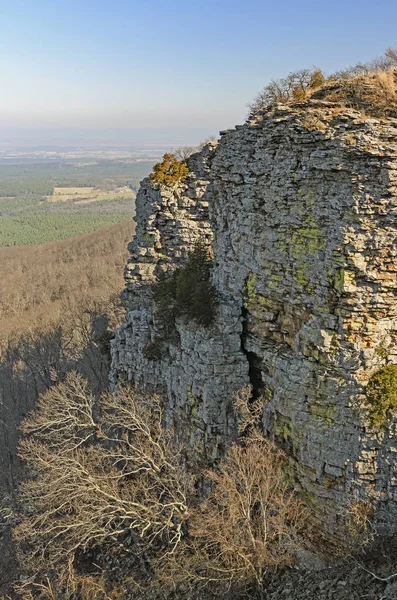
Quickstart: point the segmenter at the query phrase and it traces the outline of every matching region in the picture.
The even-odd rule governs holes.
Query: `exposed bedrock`
[[[397,421],[389,413],[381,427],[373,425],[364,389],[370,377],[386,364],[397,363],[397,121],[370,119],[333,103],[312,100],[303,104],[270,108],[237,128],[222,133],[219,145],[211,144],[188,160],[190,174],[184,183],[169,188],[144,180],[137,198],[136,235],[130,246],[131,257],[126,269],[126,288],[123,295],[128,315],[112,344],[114,382],[123,374],[138,385],[164,393],[167,399],[167,415],[191,454],[211,460],[219,457],[236,434],[231,394],[250,381],[256,394],[264,397],[263,427],[291,457],[297,484],[330,531],[334,531],[346,504],[370,500],[376,504],[375,520],[380,530],[397,530]],[[156,273],[183,264],[198,238],[213,244],[214,260],[213,281],[221,299],[214,325],[207,329],[177,320],[178,336],[161,350],[161,358],[148,358],[144,349],[156,340],[157,328],[151,297],[151,285]]]

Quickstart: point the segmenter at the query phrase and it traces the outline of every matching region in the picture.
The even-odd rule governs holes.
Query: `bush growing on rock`
[[[318,89],[325,82],[325,78],[320,68],[314,69],[304,69],[290,73],[287,77],[272,81],[267,85],[263,89],[256,97],[250,105],[251,112],[255,112],[260,109],[275,103],[286,103],[290,101],[301,101],[305,99],[309,90]]]
[[[153,172],[150,177],[153,182],[166,185],[173,185],[184,181],[189,171],[186,162],[183,160],[178,160],[174,154],[166,153],[163,157],[163,162],[156,164],[153,168]]]
[[[388,416],[397,411],[397,365],[393,364],[389,364],[377,371],[370,379],[367,385],[366,391],[367,399],[369,404],[370,418],[372,425],[376,427],[384,427]]]
[[[159,277],[157,282],[153,287],[153,295],[156,308],[156,313],[160,319],[166,332],[172,330],[177,316],[183,316],[195,322],[199,325],[206,327],[210,326],[214,319],[217,301],[217,295],[210,279],[212,263],[207,246],[202,242],[198,242],[189,257],[186,265],[175,270],[170,274],[164,274]]]
[[[397,115],[397,48],[388,48],[384,55],[366,63],[360,63],[334,73],[327,77],[323,73],[319,68],[301,70],[293,72],[284,78],[273,80],[260,92],[249,106],[251,114],[255,114],[262,109],[277,103],[301,102],[311,97],[318,100],[323,99],[340,103],[364,112],[369,115],[380,116],[386,115],[394,117]]]

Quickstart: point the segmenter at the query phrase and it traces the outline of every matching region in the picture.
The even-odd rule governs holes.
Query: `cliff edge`
[[[234,392],[250,382],[255,397],[263,396],[263,428],[290,456],[296,484],[328,531],[335,532],[344,509],[355,503],[371,506],[378,531],[391,533],[397,529],[397,418],[390,403],[381,416],[370,400],[367,384],[397,362],[397,120],[391,117],[371,118],[336,101],[313,99],[300,103],[274,106],[257,112],[245,124],[221,133],[220,143],[210,143],[187,160],[188,174],[184,180],[168,186],[144,179],[136,200],[136,234],[129,247],[131,257],[126,267],[123,300],[127,310],[126,319],[112,341],[112,379],[115,386],[122,378],[164,395],[167,415],[192,458],[209,462],[219,458],[237,435],[232,405]],[[212,281],[219,300],[214,322],[207,328],[181,317],[176,320],[176,334],[169,340],[159,339],[159,324],[153,300],[153,283],[160,274],[184,265],[198,240],[213,247]]]

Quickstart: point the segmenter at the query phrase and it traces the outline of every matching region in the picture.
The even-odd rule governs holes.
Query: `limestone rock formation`
[[[126,321],[117,332],[112,345],[113,366],[111,375],[115,383],[123,372],[135,384],[167,395],[167,419],[173,422],[191,457],[207,461],[219,457],[224,451],[225,443],[233,439],[235,426],[232,410],[232,393],[248,382],[248,363],[240,347],[241,309],[221,303],[215,325],[208,330],[182,321],[177,323],[178,339],[160,347],[161,359],[155,360],[147,357],[147,348],[158,342],[159,331],[153,311],[151,287],[157,275],[184,263],[198,240],[211,243],[212,236],[206,192],[209,185],[210,165],[216,150],[216,144],[208,144],[201,153],[191,156],[188,161],[190,172],[185,182],[169,187],[153,184],[149,178],[143,180],[136,202],[136,234],[129,248],[131,256],[125,271],[126,286],[122,297],[128,312]]]
[[[220,456],[236,434],[232,406],[232,393],[250,381],[255,395],[264,395],[263,427],[291,456],[296,482],[330,532],[336,530],[343,508],[354,502],[374,503],[374,518],[379,530],[397,530],[397,420],[386,414],[383,427],[373,427],[364,387],[372,375],[383,366],[397,361],[397,120],[368,118],[338,103],[312,99],[306,103],[268,108],[234,129],[222,132],[219,144],[211,144],[188,160],[189,175],[186,181],[168,189],[144,179],[137,197],[137,233],[130,247],[132,256],[126,268],[126,287],[123,296],[128,315],[112,342],[112,375],[115,385],[124,375],[135,384],[162,392],[167,400],[167,415],[191,454],[209,461]],[[177,338],[161,346],[161,356],[149,357],[145,349],[156,341],[158,330],[150,286],[158,272],[183,264],[197,239],[211,242],[214,254],[213,282],[220,296],[219,309],[214,323],[208,330],[180,318],[177,322]]]

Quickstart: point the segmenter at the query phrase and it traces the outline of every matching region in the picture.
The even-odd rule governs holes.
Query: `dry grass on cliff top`
[[[397,68],[391,68],[385,71],[374,72],[358,74],[350,78],[332,81],[327,82],[322,88],[313,92],[310,97],[314,99],[323,99],[341,103],[347,107],[360,110],[366,115],[380,117],[397,117]]]
[[[119,294],[123,286],[123,270],[127,257],[127,244],[133,235],[134,224],[131,220],[73,238],[43,245],[0,248],[0,337],[4,338],[13,333],[17,334],[28,329],[44,328],[63,315],[66,306],[78,306],[93,300],[103,302]]]
[[[364,64],[358,64],[327,76],[318,68],[304,69],[291,73],[284,78],[272,81],[263,88],[250,105],[251,115],[255,115],[263,109],[277,103],[287,104],[304,102],[309,99],[326,100],[348,108],[353,108],[362,112],[364,116],[389,117],[397,117],[397,49],[388,48],[383,56]]]

